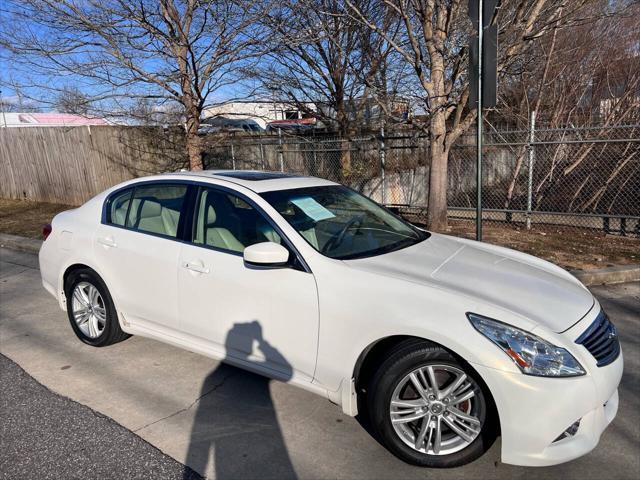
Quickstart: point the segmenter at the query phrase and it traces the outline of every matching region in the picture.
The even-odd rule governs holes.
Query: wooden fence
[[[79,205],[96,194],[123,181],[139,176],[178,170],[187,164],[184,152],[183,136],[179,130],[170,130],[156,127],[100,126],[80,126],[76,127],[40,127],[0,128],[0,198],[9,198]]]

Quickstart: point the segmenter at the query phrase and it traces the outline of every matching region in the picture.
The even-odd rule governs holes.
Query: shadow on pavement
[[[216,479],[257,478],[297,478],[282,435],[269,388],[271,379],[222,363],[209,374],[203,383],[190,437],[186,463],[194,470],[203,474],[213,471]],[[235,324],[228,334],[225,343],[227,354],[232,354],[234,358],[259,364],[248,358],[255,343],[265,359],[263,363],[269,365],[277,364],[282,373],[277,376],[285,381],[292,377],[292,368],[283,356],[263,338],[261,325],[256,321],[247,323]],[[185,480],[190,477],[189,472],[185,471]]]

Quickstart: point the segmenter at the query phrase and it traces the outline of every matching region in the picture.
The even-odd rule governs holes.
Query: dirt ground
[[[591,230],[552,226],[537,226],[529,231],[522,228],[507,226],[503,224],[487,222],[483,227],[484,241],[522,251],[548,260],[567,269],[590,269],[627,264],[640,264],[640,239],[636,237],[624,237]],[[75,207],[64,205],[12,200],[0,199],[0,233],[8,233],[33,238],[41,238],[42,225],[50,222],[57,213]],[[470,238],[474,238],[475,233],[473,221],[451,221],[447,234]]]
[[[508,226],[504,224],[487,222],[483,226],[483,241],[517,250],[543,258],[567,269],[596,269],[617,265],[640,264],[640,238],[631,236],[608,235],[601,231],[557,226],[536,226],[529,230],[519,227]],[[475,238],[475,223],[468,221],[450,221],[449,234],[462,237]]]
[[[42,236],[42,226],[51,222],[52,218],[58,213],[76,207],[65,205],[34,202],[19,200],[0,199],[0,233],[5,233],[40,239]]]

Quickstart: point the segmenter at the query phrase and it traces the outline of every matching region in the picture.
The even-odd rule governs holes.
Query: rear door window
[[[126,221],[126,227],[134,230],[161,235],[173,238],[177,237],[180,218],[188,187],[184,185],[151,184],[139,186],[135,188],[133,196]]]
[[[131,198],[134,189],[129,189],[118,193],[116,195],[110,198],[109,202],[107,223],[120,226],[124,226],[126,221],[126,217]]]

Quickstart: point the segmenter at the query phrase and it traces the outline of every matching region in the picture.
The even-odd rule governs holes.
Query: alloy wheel
[[[105,303],[100,293],[96,287],[88,282],[80,282],[75,287],[72,294],[72,309],[73,317],[78,327],[83,334],[92,339],[98,338],[104,331],[106,324],[106,312]]]
[[[435,364],[418,367],[404,376],[393,391],[389,408],[389,413],[392,425],[396,433],[402,441],[416,451],[430,455],[448,455],[464,449],[476,439],[482,430],[482,402],[478,401],[477,395],[482,395],[477,383],[460,369],[450,365]]]

